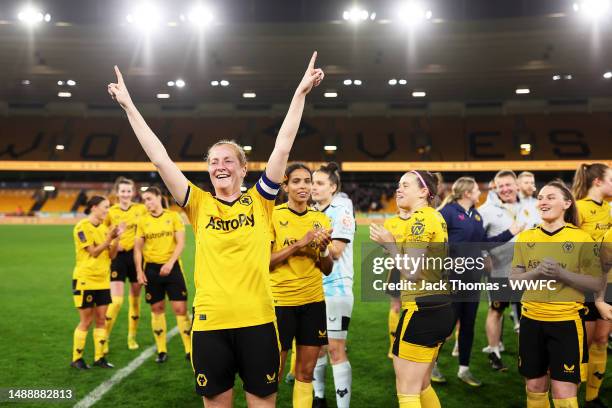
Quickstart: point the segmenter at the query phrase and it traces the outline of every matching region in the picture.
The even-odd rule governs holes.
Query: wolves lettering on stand
[[[5,156],[3,155],[8,154],[10,158],[17,159],[34,151],[38,149],[44,137],[44,132],[39,132],[34,139],[30,145],[19,151],[16,151],[16,144],[8,144],[4,150],[0,151],[0,157]]]

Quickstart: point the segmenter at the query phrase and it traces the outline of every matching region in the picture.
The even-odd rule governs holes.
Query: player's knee
[[[311,382],[313,381],[313,377],[314,365],[309,364],[301,367],[296,367],[296,379],[301,382],[307,382],[305,383]]]
[[[103,314],[102,316],[98,315],[97,315],[95,319],[97,328],[101,328],[105,327],[106,323],[106,318]]]
[[[111,296],[115,297],[116,296],[123,296],[124,290],[124,286],[123,282],[115,281],[111,283]]]
[[[346,352],[344,346],[341,344],[330,344],[329,347],[329,352],[330,358],[332,365],[340,363],[344,361],[346,361],[347,357],[346,356]]]
[[[164,303],[165,302],[161,301],[151,305],[151,309],[154,314],[159,314],[164,313]]]
[[[92,313],[88,313],[81,316],[81,322],[88,326],[93,322],[94,316],[93,311]]]
[[[183,302],[182,304],[173,304],[172,307],[175,314],[175,315],[179,316],[183,316],[186,315],[186,306]]]
[[[228,401],[227,393],[228,392],[224,392],[211,397],[202,397],[203,404],[205,408],[223,408],[232,407],[232,402],[230,398]]]
[[[79,330],[83,331],[87,331],[91,325],[93,319],[91,318],[93,317],[90,317],[86,318],[82,318],[78,326]]]
[[[339,347],[335,344],[330,344],[328,347],[328,351],[330,358],[332,361],[337,358],[337,357],[339,353]]]
[[[526,381],[526,388],[528,392],[537,393],[541,393],[548,392],[549,387],[548,386],[548,381],[546,377],[542,377],[544,378],[531,379]]]
[[[577,393],[577,386],[578,385],[563,381],[556,381],[552,380],[551,383],[551,391],[553,398],[558,399],[563,399],[576,397]],[[540,392],[545,392],[544,390]]]
[[[599,332],[595,332],[593,339],[593,343],[595,344],[602,345],[607,345],[608,343],[608,335],[607,333]]]
[[[307,354],[305,353],[301,355],[298,351],[297,358],[295,367],[296,371],[296,374],[299,373],[306,377],[313,374],[317,361],[318,357],[315,357],[312,353]]]
[[[412,376],[406,375],[401,375],[396,378],[396,386],[398,393],[405,394],[420,394],[423,386],[422,380],[416,376],[410,375]]]
[[[138,283],[132,283],[130,287],[130,295],[131,295],[135,297],[139,296],[141,291],[141,285]]]

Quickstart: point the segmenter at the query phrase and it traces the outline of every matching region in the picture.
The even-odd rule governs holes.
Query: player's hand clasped
[[[314,240],[315,236],[315,230],[309,230],[301,239],[297,241],[296,245],[301,249],[306,247]]]
[[[301,239],[296,242],[297,247],[301,249],[307,247],[314,241],[316,247],[319,251],[323,252],[332,241],[331,235],[332,229],[327,230],[319,228],[317,229],[309,230]]]
[[[549,258],[545,258],[541,263],[538,268],[541,275],[546,278],[553,279],[559,279],[561,276],[561,269],[559,264],[555,261]]]
[[[324,252],[327,248],[330,243],[331,243],[332,239],[331,237],[332,229],[327,230],[325,229],[316,229],[315,231],[315,235],[314,240],[317,245],[317,247],[319,251]]]

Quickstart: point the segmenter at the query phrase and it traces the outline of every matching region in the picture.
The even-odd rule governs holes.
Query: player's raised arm
[[[305,73],[295,92],[286,116],[277,136],[275,146],[267,164],[266,171],[266,176],[273,182],[278,183],[282,182],[286,165],[299,127],[304,108],[306,95],[323,80],[324,74],[322,70],[314,67],[317,56],[316,50],[312,56]]]
[[[166,186],[177,202],[182,203],[186,195],[188,185],[188,181],[176,165],[170,158],[165,148],[158,138],[147,124],[132,101],[119,68],[115,65],[114,69],[117,76],[117,83],[110,83],[108,86],[108,91],[112,98],[118,102],[125,111],[135,134],[148,157],[157,169]]]

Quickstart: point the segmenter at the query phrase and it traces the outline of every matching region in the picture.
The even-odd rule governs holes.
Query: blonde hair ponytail
[[[450,192],[443,201],[438,208],[438,210],[442,209],[446,205],[456,202],[463,197],[464,193],[472,190],[476,184],[475,178],[470,177],[461,177],[453,183]]]

